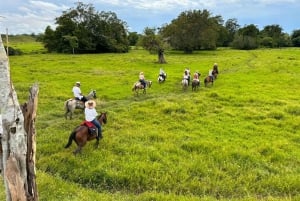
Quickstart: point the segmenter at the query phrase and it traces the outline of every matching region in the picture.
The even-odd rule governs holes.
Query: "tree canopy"
[[[161,28],[161,32],[164,38],[168,38],[169,43],[173,48],[178,50],[182,50],[187,53],[191,53],[195,50],[206,49],[215,49],[217,45],[217,41],[219,36],[219,30],[221,27],[223,21],[221,16],[211,16],[211,13],[207,10],[194,10],[190,11],[183,12],[175,19],[169,24]]]
[[[49,52],[53,51],[67,53],[75,52],[80,53],[90,53],[113,52],[128,52],[129,46],[126,23],[116,17],[118,16],[113,12],[97,12],[91,4],[85,4],[78,2],[76,8],[71,8],[64,12],[61,16],[56,18],[56,22],[57,26],[55,30],[52,30],[49,26],[47,27],[42,41]]]

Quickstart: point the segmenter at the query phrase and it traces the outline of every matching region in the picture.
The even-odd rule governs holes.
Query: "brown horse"
[[[206,87],[207,87],[210,82],[212,86],[213,84],[213,83],[217,76],[217,71],[218,70],[214,69],[213,68],[212,77],[211,76],[207,76],[204,80],[204,83]]]
[[[99,145],[99,140],[100,139],[96,138],[97,134],[97,132],[92,134],[90,133],[89,128],[85,125],[80,125],[73,130],[69,137],[69,141],[68,142],[65,146],[65,148],[67,148],[71,146],[73,139],[77,145],[77,149],[73,152],[76,156],[76,154],[81,152],[82,147],[84,147],[87,141],[94,140],[92,139],[97,139],[96,142],[95,146],[98,147]],[[102,125],[107,123],[107,116],[106,112],[102,113],[97,117],[97,118],[101,125],[102,127]]]
[[[212,86],[214,81],[213,78],[211,76],[207,76],[204,80],[205,87],[207,87],[210,82]]]
[[[195,79],[193,79],[192,82],[192,91],[194,91],[198,90],[198,87],[200,87],[200,81]]]

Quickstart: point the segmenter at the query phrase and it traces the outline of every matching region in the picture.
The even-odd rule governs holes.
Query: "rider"
[[[213,67],[213,71],[214,70],[217,75],[218,73],[218,64],[216,63],[214,63]]]
[[[98,118],[96,118],[98,114],[95,108],[96,106],[96,102],[94,100],[90,100],[85,103],[85,120],[92,123],[97,127],[98,131],[97,139],[98,141],[101,137],[102,139],[101,125],[97,119]]]
[[[188,80],[188,86],[190,83],[190,69],[188,68],[186,68],[185,71],[186,72],[188,77],[187,82]]]
[[[85,102],[87,101],[87,98],[86,97],[82,95],[81,91],[80,86],[81,85],[79,81],[78,82],[77,81],[72,89],[72,91],[76,100],[79,100]]]
[[[209,72],[208,76],[212,79],[213,82],[214,80],[213,69],[210,69]]]
[[[144,86],[145,89],[146,87],[146,83],[145,79],[144,74],[143,72],[140,72],[139,76],[139,80],[142,85]]]
[[[187,71],[185,69],[183,76],[183,80],[187,80],[188,83],[189,81],[189,76]]]
[[[166,74],[162,68],[160,68],[159,75],[160,76],[163,78],[164,81],[166,78]]]
[[[199,77],[201,74],[197,71],[196,71],[193,76],[193,80],[195,80],[199,82],[201,81],[199,81]]]

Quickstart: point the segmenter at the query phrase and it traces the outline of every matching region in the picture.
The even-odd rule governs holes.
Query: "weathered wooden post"
[[[28,103],[25,103],[21,108],[18,102],[16,91],[14,89],[10,76],[10,72],[9,61],[5,51],[1,36],[0,37],[0,121],[1,119],[0,128],[1,145],[0,156],[0,166],[1,174],[4,178],[4,182],[6,193],[6,201],[38,201],[38,196],[35,178],[35,154],[36,150],[35,143],[35,121],[37,105],[38,86],[35,84],[31,89]]]

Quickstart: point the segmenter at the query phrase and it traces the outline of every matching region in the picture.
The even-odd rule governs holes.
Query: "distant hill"
[[[8,44],[11,49],[10,50],[10,55],[30,54],[45,53],[46,51],[42,43],[37,41],[38,37],[39,36],[23,34],[21,35],[8,35]],[[1,35],[2,39],[3,42],[5,47],[7,46],[7,39],[6,35]]]

